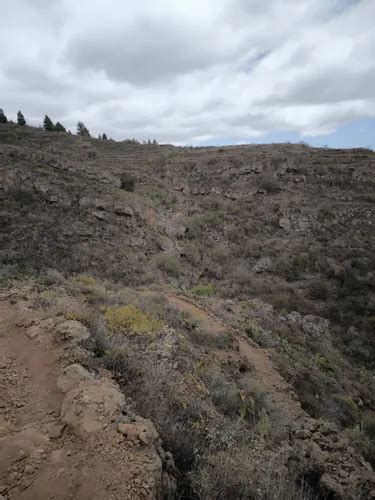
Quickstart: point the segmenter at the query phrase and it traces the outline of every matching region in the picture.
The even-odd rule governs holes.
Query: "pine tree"
[[[104,133],[103,132],[102,138],[103,140],[107,140],[107,135]]]
[[[46,131],[54,131],[54,125],[52,121],[48,116],[49,115],[45,115],[44,122],[43,121],[43,126]]]
[[[56,122],[55,126],[54,127],[54,131],[59,132],[66,132],[66,130],[64,126],[59,122]]]
[[[80,136],[86,137],[90,137],[90,135],[89,131],[85,125],[84,124],[84,123],[79,121],[77,124],[77,135]]]
[[[4,124],[8,123],[7,117],[6,116],[3,111],[4,110],[0,108],[0,123],[4,123]]]
[[[17,116],[17,122],[19,126],[24,126],[26,125],[26,121],[24,117],[24,116],[21,111],[18,111]]]

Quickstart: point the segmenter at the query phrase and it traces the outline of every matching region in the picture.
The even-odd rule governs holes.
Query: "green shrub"
[[[206,285],[198,285],[192,288],[191,288],[190,292],[194,295],[200,297],[207,297],[211,296],[215,293],[216,289],[214,283],[210,283]]]
[[[175,256],[166,254],[162,254],[156,259],[157,263],[157,266],[162,270],[168,275],[173,277],[177,277],[180,275],[181,271],[181,266],[180,262]]]
[[[136,180],[135,179],[132,175],[126,172],[122,173],[120,178],[121,186],[120,184],[121,189],[122,189],[129,192],[133,192],[134,190]]]
[[[372,413],[368,413],[363,416],[363,427],[366,433],[369,437],[370,439],[375,441],[375,412],[370,412]]]
[[[157,320],[149,316],[131,304],[121,307],[110,308],[106,311],[105,315],[109,328],[113,331],[125,333],[155,333],[161,330],[164,324],[162,320]]]
[[[248,336],[256,342],[262,347],[275,347],[278,342],[277,336],[268,330],[265,329],[257,323],[253,321],[246,325],[245,330]]]
[[[335,415],[336,417],[344,427],[348,427],[352,426],[357,422],[358,418],[358,412],[357,407],[350,395],[334,395],[333,400],[336,405]]]

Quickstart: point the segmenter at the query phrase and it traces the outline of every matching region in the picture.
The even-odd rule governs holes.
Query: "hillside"
[[[50,321],[51,342],[64,320],[85,326],[88,336],[69,349],[61,365],[80,362],[91,374],[110,373],[123,390],[128,411],[152,421],[163,443],[152,451],[159,454],[164,474],[147,498],[175,496],[183,498],[224,499],[275,499],[375,498],[375,379],[374,375],[375,291],[375,152],[363,149],[341,150],[312,148],[302,144],[254,145],[217,148],[185,148],[91,139],[0,123],[0,279],[4,301],[26,302],[30,311]],[[0,490],[8,499],[23,498],[11,484]],[[124,490],[109,498],[124,498]],[[57,349],[63,349],[57,332]]]

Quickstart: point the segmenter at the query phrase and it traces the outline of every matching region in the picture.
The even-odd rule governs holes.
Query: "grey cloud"
[[[65,60],[74,64],[76,69],[103,71],[111,78],[122,81],[127,81],[137,85],[147,85],[156,81],[175,77],[181,74],[204,69],[227,60],[233,54],[229,47],[220,47],[212,33],[202,33],[200,26],[195,29],[191,26],[174,25],[162,19],[140,18],[134,24],[115,29],[100,30],[81,35],[69,42]]]
[[[292,130],[302,133],[324,134],[342,124],[365,117],[375,117],[375,76],[373,20],[375,16],[375,0],[204,0],[145,0],[137,3],[130,0],[107,0],[103,2],[91,0],[34,0],[2,0],[2,29],[0,34],[0,107],[13,116],[20,107],[31,122],[40,124],[46,112],[73,130],[78,119],[83,120],[93,133],[105,133],[117,139],[155,137],[161,141],[190,144],[229,137],[244,143],[252,136],[278,130]]]

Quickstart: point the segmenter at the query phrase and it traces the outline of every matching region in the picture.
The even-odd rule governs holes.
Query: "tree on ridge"
[[[4,113],[3,109],[0,108],[0,123],[4,123],[4,124],[8,123],[8,120],[5,114]]]
[[[53,131],[54,129],[54,125],[52,121],[47,114],[46,116],[45,114],[44,123],[43,121],[43,126],[46,131]]]
[[[54,127],[54,131],[61,132],[66,132],[66,130],[64,126],[58,121],[58,123],[57,121]]]
[[[22,112],[20,111],[18,111],[17,116],[17,122],[19,126],[24,126],[26,125],[26,121]]]
[[[77,124],[77,135],[79,136],[86,137],[90,137],[90,135],[89,131],[86,126],[85,126],[83,122],[79,121]]]

